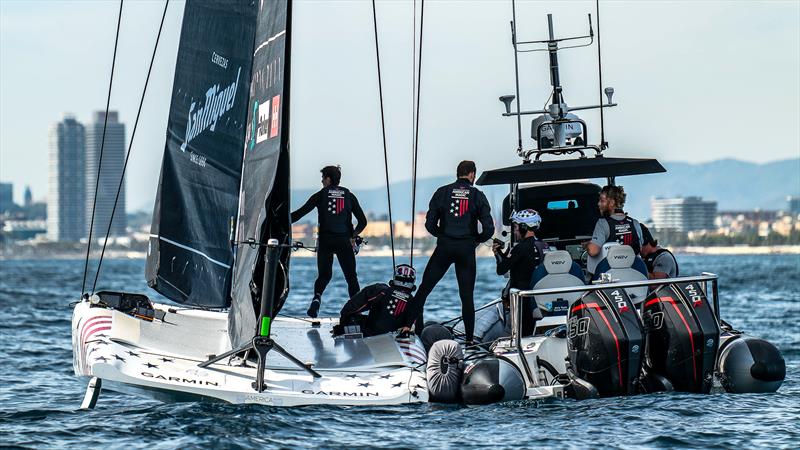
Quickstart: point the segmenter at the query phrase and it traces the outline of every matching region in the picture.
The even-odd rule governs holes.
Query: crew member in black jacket
[[[344,332],[344,327],[350,325],[359,325],[364,336],[371,336],[396,331],[402,328],[406,321],[406,317],[410,310],[409,306],[414,300],[412,293],[414,289],[415,271],[410,265],[402,264],[395,267],[394,278],[387,283],[377,283],[366,287],[353,296],[342,308],[339,325],[334,327],[334,334],[338,335]],[[366,315],[360,314],[366,311]]]
[[[416,321],[416,330],[419,335],[424,324],[422,314],[426,298],[454,263],[462,307],[462,313],[467,342],[472,342],[475,318],[473,294],[476,277],[475,250],[478,244],[489,239],[494,234],[494,226],[489,203],[483,193],[473,186],[476,175],[476,167],[474,161],[462,161],[457,168],[457,179],[454,183],[438,188],[430,200],[425,226],[429,233],[437,238],[437,245],[425,269],[421,283],[413,304],[415,314],[410,314],[406,325],[410,327]],[[482,226],[479,232],[478,223]]]
[[[341,172],[339,166],[326,166],[321,171],[323,188],[311,196],[304,205],[291,214],[292,223],[296,222],[316,207],[318,214],[318,235],[317,258],[318,276],[314,284],[314,295],[306,314],[313,318],[317,317],[322,295],[332,276],[333,255],[336,255],[348,286],[348,292],[351,297],[360,290],[356,270],[356,263],[354,251],[355,240],[368,223],[357,199],[347,188],[340,186]],[[357,223],[354,229],[352,222],[352,216],[356,217]]]
[[[536,237],[535,232],[540,226],[542,220],[538,212],[532,209],[527,209],[512,213],[510,219],[517,244],[505,252],[502,251],[503,243],[497,239],[492,246],[496,261],[496,271],[499,276],[510,272],[509,280],[501,295],[505,307],[508,308],[509,296],[510,289],[528,290],[532,288],[531,283],[534,271],[541,263],[548,248],[547,244]],[[522,327],[523,336],[531,335],[534,330],[534,317],[535,303],[532,298],[525,298],[523,304]]]

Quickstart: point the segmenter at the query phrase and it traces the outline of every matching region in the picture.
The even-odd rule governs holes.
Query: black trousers
[[[455,265],[455,270],[462,307],[462,314],[467,341],[473,339],[475,320],[475,312],[473,296],[476,277],[475,243],[471,240],[439,242],[426,266],[420,286],[414,297],[420,311],[420,314],[416,321],[415,329],[418,335],[424,325],[423,310],[426,299],[436,285],[443,277],[451,265]]]
[[[348,292],[350,297],[356,294],[360,289],[356,271],[356,262],[352,245],[349,238],[345,237],[320,237],[317,250],[317,260],[318,276],[314,284],[314,294],[321,296],[326,288],[332,277],[333,256],[336,256],[348,286]]]

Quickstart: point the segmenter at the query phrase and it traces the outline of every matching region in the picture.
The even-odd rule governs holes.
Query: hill
[[[700,196],[705,199],[718,201],[718,210],[786,209],[786,196],[800,196],[800,158],[760,164],[728,159],[698,164],[682,162],[663,162],[668,172],[661,174],[617,178],[617,183],[624,186],[628,196],[627,210],[636,217],[644,219],[650,217],[650,200],[655,197]],[[395,220],[409,220],[411,213],[411,182],[408,180],[391,184],[393,214]],[[385,187],[354,189],[365,211],[381,215],[388,213]],[[424,211],[431,196],[437,187],[452,181],[452,177],[432,177],[417,180],[417,211]],[[506,186],[490,186],[482,189],[493,206],[497,208],[508,191]],[[316,189],[293,189],[292,208],[299,207]],[[604,184],[604,180],[594,180],[599,184]]]

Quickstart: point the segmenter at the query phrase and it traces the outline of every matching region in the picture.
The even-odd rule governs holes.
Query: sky
[[[800,157],[800,1],[600,1],[603,85],[614,87],[617,107],[605,111],[607,155],[648,157],[697,163],[726,158],[763,162]],[[0,181],[15,183],[15,201],[21,202],[25,184],[31,186],[35,199],[44,199],[47,191],[48,128],[68,112],[88,123],[93,111],[105,108],[118,8],[117,1],[0,0]],[[384,174],[371,2],[298,0],[294,3],[291,96],[292,187],[306,188],[318,185],[320,167],[331,163],[343,166],[343,184],[356,189],[383,185]],[[474,159],[480,170],[516,164],[516,120],[502,117],[503,107],[497,97],[514,92],[514,66],[510,35],[511,1],[428,1],[425,6],[421,85],[418,177],[454,174],[458,160]],[[391,180],[411,178],[413,71],[413,2],[384,0],[377,7]],[[183,2],[172,0],[170,5],[132,150],[127,180],[128,211],[152,208],[162,157],[183,6]],[[127,127],[129,141],[164,2],[159,0],[127,0],[124,9],[111,104]],[[556,36],[585,35],[594,1],[521,1],[516,1],[519,40],[546,39],[546,13],[554,13]],[[573,107],[598,103],[597,55],[595,46],[560,52],[561,79],[567,103]],[[520,98],[522,110],[542,108],[550,92],[546,52],[520,54]],[[599,140],[599,113],[577,112],[589,125],[589,141]],[[522,123],[526,149],[532,147],[529,115]]]

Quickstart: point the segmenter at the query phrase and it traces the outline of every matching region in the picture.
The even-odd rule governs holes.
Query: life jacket
[[[650,254],[645,258],[643,258],[646,265],[649,273],[653,273],[654,263],[658,256],[666,252],[672,257],[675,263],[676,270],[675,277],[679,276],[679,268],[677,260],[674,255],[668,249],[662,248],[658,248],[657,250]]]
[[[352,217],[352,205],[350,192],[347,188],[332,185],[322,189],[317,207],[319,219],[319,231],[320,235],[351,236],[353,232]]]
[[[440,224],[444,235],[451,238],[459,239],[473,237],[478,235],[475,199],[477,193],[477,189],[470,185],[467,181],[462,180],[458,180],[450,185],[445,186],[445,195],[437,207],[440,211]]]
[[[640,253],[641,247],[640,239],[634,224],[634,220],[626,215],[624,219],[618,220],[611,217],[605,217],[605,219],[608,223],[610,231],[610,234],[606,242],[617,242],[622,245],[627,245],[633,248],[635,254],[638,255]]]

